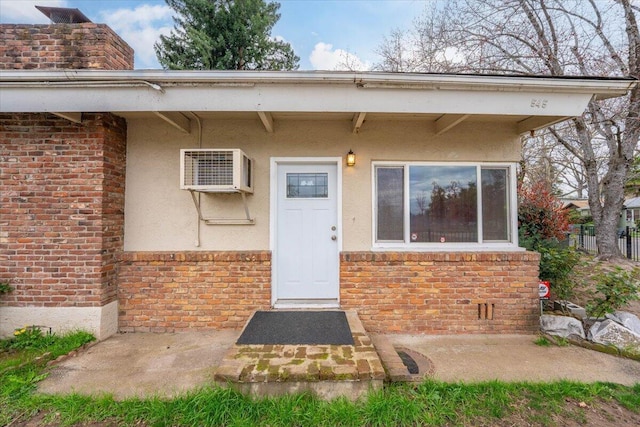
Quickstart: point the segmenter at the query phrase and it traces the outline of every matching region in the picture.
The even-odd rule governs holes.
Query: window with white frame
[[[512,181],[513,165],[476,164],[440,164],[408,162],[404,163],[375,162],[374,167],[374,199],[375,221],[374,232],[376,245],[381,246],[405,245],[414,247],[441,244],[514,244],[513,230],[515,212],[511,209],[515,199]]]

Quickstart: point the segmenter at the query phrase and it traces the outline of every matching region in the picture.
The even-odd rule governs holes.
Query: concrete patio
[[[252,370],[232,368],[225,356],[241,354],[233,346],[241,331],[224,330],[220,331],[156,334],[150,333],[118,334],[52,366],[48,377],[39,384],[39,393],[54,393],[111,394],[117,399],[156,395],[170,397],[187,391],[214,384],[214,377],[219,371],[218,380],[232,380],[229,376],[256,375],[254,360],[244,366],[253,365]],[[535,345],[536,335],[482,335],[434,336],[395,334],[379,334],[370,336],[386,370],[387,380],[416,380],[425,375],[411,376],[402,365],[395,349],[402,348],[424,355],[432,369],[425,373],[435,380],[474,382],[490,380],[515,381],[553,381],[563,379],[586,382],[604,381],[630,385],[640,382],[640,362],[596,352],[575,346],[557,347],[543,347]],[[357,361],[349,370],[347,381],[354,381],[358,375],[381,381],[380,373],[371,361],[369,371],[357,373]],[[287,379],[278,374],[274,376],[279,392],[300,391],[300,385],[292,381],[286,388]],[[335,387],[337,394],[345,394],[353,396],[348,388],[338,388],[336,378],[323,378],[319,371],[313,382],[330,381],[326,384]],[[274,357],[271,364],[283,366],[283,360]],[[244,391],[265,394],[248,385]],[[320,395],[327,398],[335,397],[320,391]],[[269,354],[273,354],[274,348],[269,348]],[[341,353],[338,360],[346,355]],[[262,384],[266,378],[260,377]]]

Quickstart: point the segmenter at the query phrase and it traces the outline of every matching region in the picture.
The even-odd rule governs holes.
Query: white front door
[[[324,163],[288,164],[277,164],[275,239],[274,263],[275,267],[274,305],[279,306],[316,304],[337,306],[339,294],[339,243],[337,165]]]

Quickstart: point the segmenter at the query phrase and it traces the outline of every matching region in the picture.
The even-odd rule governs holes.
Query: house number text
[[[545,109],[547,105],[548,101],[547,99],[532,98],[531,100],[530,107],[532,108],[536,108]]]

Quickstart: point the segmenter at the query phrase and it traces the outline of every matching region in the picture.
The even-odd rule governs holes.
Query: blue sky
[[[281,0],[281,18],[274,29],[272,36],[281,37],[290,43],[300,58],[300,70],[321,69],[329,70],[337,69],[340,62],[344,62],[345,55],[351,55],[350,62],[359,64],[358,68],[367,69],[379,60],[375,50],[385,36],[394,28],[409,28],[413,20],[420,15],[431,0]],[[171,11],[163,0],[0,0],[0,23],[48,23],[48,19],[35,9],[34,5],[77,8],[94,22],[108,24],[136,50],[135,68],[159,68],[152,45],[160,34],[167,34],[173,27]]]

